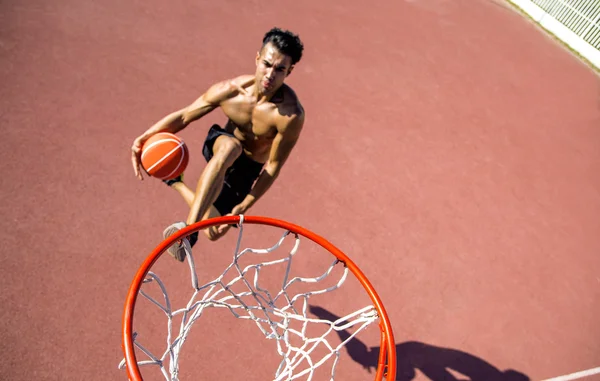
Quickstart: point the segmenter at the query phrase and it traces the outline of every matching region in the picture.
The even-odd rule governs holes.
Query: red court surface
[[[275,25],[297,31],[305,43],[305,56],[288,79],[307,111],[307,122],[300,142],[278,181],[250,213],[288,220],[320,233],[351,256],[373,282],[388,309],[393,325],[403,380],[449,379],[443,370],[458,365],[457,379],[514,379],[499,374],[510,368],[535,381],[600,367],[600,103],[600,81],[593,71],[511,8],[486,0],[399,0],[391,2],[328,1],[118,1],[32,0],[0,2],[0,124],[2,245],[0,377],[5,380],[127,380],[125,372],[116,368],[121,359],[121,315],[127,289],[138,266],[161,240],[163,227],[188,215],[186,206],[174,192],[155,179],[137,180],[130,165],[130,147],[134,138],[164,115],[191,102],[214,81],[254,71],[254,58],[264,32]],[[264,354],[217,323],[208,329],[207,337],[185,343],[195,356],[196,379],[222,379],[242,374],[245,380],[269,380],[275,369],[263,367]],[[204,165],[200,147],[210,123],[225,121],[218,111],[180,133],[190,146],[191,160],[186,179],[195,183]],[[369,380],[374,375],[343,351],[339,367],[345,380]],[[202,241],[196,264],[210,266],[210,251],[229,241],[214,243]],[[353,295],[349,292],[320,305],[336,315]]]

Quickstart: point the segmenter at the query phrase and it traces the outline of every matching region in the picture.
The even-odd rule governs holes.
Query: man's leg
[[[195,194],[182,180],[178,180],[175,182],[168,186],[177,191],[183,198],[187,205],[190,207],[193,205]]]
[[[213,146],[213,156],[207,164],[200,177],[186,223],[189,225],[198,221],[199,217],[203,217],[208,213],[210,208],[217,198],[223,187],[226,171],[242,153],[242,145],[237,139],[227,136],[222,135],[217,138]]]
[[[178,192],[183,198],[190,208],[192,207],[195,198],[195,194],[186,184],[181,181],[178,181],[169,186]],[[204,230],[205,235],[212,241],[214,241],[224,235],[217,232],[218,226],[213,226]],[[214,205],[210,205],[209,209],[204,215],[201,220],[204,220],[216,217],[220,217],[221,214]],[[192,243],[191,241],[192,247],[195,243],[194,239]],[[196,237],[197,239],[197,233],[195,233]]]
[[[186,225],[190,225],[198,221],[198,217],[202,215],[202,220],[208,218],[220,216],[219,212],[213,205],[222,189],[226,171],[242,153],[242,148],[241,144],[237,139],[227,136],[222,135],[217,138],[213,146],[213,155],[204,169],[198,182],[196,193],[193,193],[191,189],[185,184],[179,181],[169,185],[180,193],[186,202],[190,207],[190,211],[186,223],[176,223],[168,227],[163,233],[164,237],[166,238],[182,228]],[[181,262],[185,259],[185,246],[191,243],[187,239],[171,246],[168,250],[169,254]],[[205,230],[206,236],[211,240],[216,240],[225,234],[219,234],[216,227],[212,227]],[[197,234],[193,239],[192,246],[197,238]]]

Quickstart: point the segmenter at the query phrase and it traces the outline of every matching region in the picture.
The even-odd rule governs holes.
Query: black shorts
[[[213,204],[222,216],[230,213],[234,206],[242,202],[251,190],[255,181],[261,173],[264,164],[257,162],[249,158],[243,153],[240,156],[226,172],[222,190],[217,199]],[[223,135],[235,138],[233,134],[227,132],[219,126],[215,124],[210,128],[205,141],[203,149],[203,155],[207,162],[213,157],[213,147],[214,143],[219,136]]]

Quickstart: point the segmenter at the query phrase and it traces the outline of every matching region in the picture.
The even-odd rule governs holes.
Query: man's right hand
[[[141,136],[135,139],[131,148],[132,152],[132,163],[135,175],[138,179],[143,180],[142,173],[143,169],[141,165],[141,155],[143,142]]]

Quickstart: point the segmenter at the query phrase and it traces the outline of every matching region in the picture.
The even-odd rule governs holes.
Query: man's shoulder
[[[296,92],[288,85],[284,84],[281,89],[282,95],[282,100],[278,105],[280,109],[290,116],[303,117],[305,112],[303,107]]]
[[[292,88],[284,84],[281,90],[282,98],[280,102],[277,103],[278,117],[277,127],[280,132],[293,135],[298,135],[303,127],[305,116],[305,111],[297,95]]]
[[[243,88],[246,88],[254,84],[255,78],[253,75],[249,74],[245,74],[230,79],[229,81],[232,85],[237,86],[239,86]]]
[[[235,77],[221,80],[213,84],[210,90],[214,93],[221,95],[219,98],[228,98],[236,95],[240,92],[245,90],[254,83],[254,77],[251,75],[242,75]]]

